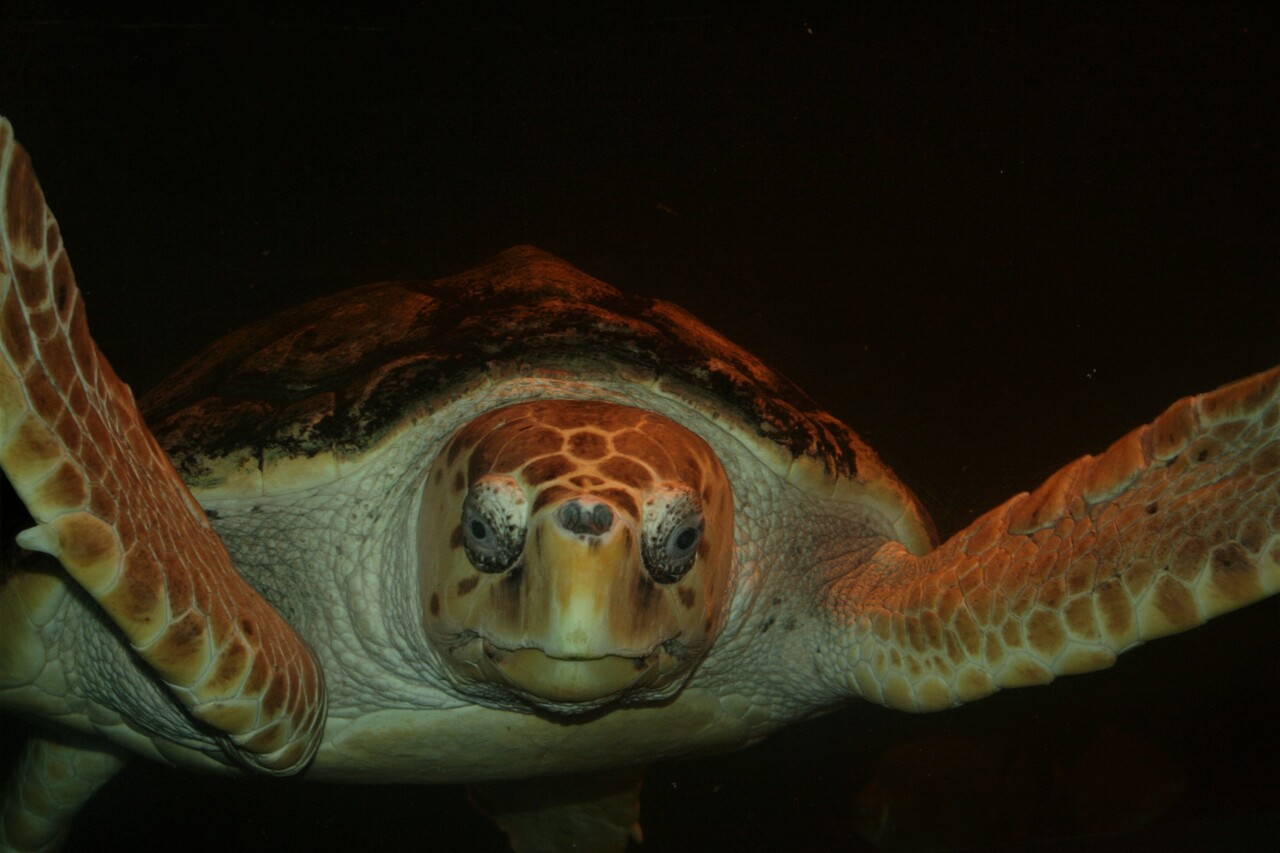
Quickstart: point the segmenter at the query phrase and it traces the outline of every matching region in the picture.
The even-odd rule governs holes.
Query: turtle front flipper
[[[1000,688],[1041,684],[1060,676],[1110,667],[1117,655],[1145,641],[1196,627],[1209,619],[1271,595],[1280,587],[1280,372],[1278,368],[1177,403],[1149,425],[1136,429],[1099,456],[1081,458],[1055,474],[1034,492],[1018,496],[983,516],[930,554],[915,558],[894,542],[881,547],[869,564],[839,580],[830,601],[840,655],[823,656],[823,672],[836,689],[904,710],[934,710],[981,698]]]
[[[261,771],[284,774],[302,769],[318,745],[326,711],[321,671],[305,643],[235,571],[217,534],[143,423],[130,391],[117,377],[88,334],[83,304],[54,218],[48,210],[25,151],[14,141],[9,123],[0,118],[0,419],[0,465],[38,524],[18,536],[21,546],[55,555],[69,574],[100,606],[137,652],[196,718],[226,736],[224,743],[234,757]]]

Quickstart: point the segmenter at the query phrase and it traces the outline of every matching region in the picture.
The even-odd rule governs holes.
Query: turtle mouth
[[[592,702],[651,686],[661,674],[659,652],[638,656],[610,654],[597,657],[557,657],[533,647],[508,650],[484,640],[483,653],[488,669],[511,687],[523,693],[556,703],[575,703]]]
[[[567,706],[592,709],[635,694],[657,695],[678,679],[686,668],[676,650],[679,644],[674,640],[664,642],[646,654],[555,655],[534,646],[508,648],[473,634],[470,641],[454,647],[452,657],[461,666],[459,670],[469,680],[497,684],[538,706],[563,709]]]

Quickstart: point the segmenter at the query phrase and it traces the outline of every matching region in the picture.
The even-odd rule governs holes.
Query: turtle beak
[[[505,648],[495,639],[485,642],[485,668],[525,694],[555,703],[589,703],[609,699],[637,688],[654,685],[671,666],[660,646],[679,633],[649,608],[637,608],[637,597],[645,597],[652,586],[643,572],[634,526],[603,499],[576,497],[537,513],[532,521],[530,543],[525,555],[525,576],[530,585],[521,640]],[[637,612],[648,612],[649,620],[637,620]]]
[[[548,592],[539,646],[549,655],[569,659],[589,659],[619,648],[613,632],[613,612],[626,603],[616,600],[626,584],[618,583],[640,570],[639,555],[635,546],[637,539],[630,527],[621,521],[609,505],[601,501],[574,498],[538,519],[532,551],[528,556],[527,568],[542,575],[547,581]],[[642,643],[647,648],[630,648],[637,652],[647,652],[649,643]]]
[[[508,652],[486,643],[484,651],[493,671],[512,687],[527,695],[553,703],[584,704],[610,698],[628,690],[653,685],[660,674],[657,653],[638,658],[610,655],[592,659],[576,659],[555,657],[535,648],[524,648]]]

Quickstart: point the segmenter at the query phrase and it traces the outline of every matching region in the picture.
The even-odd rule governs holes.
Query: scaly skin
[[[57,737],[33,737],[26,744],[19,764],[10,777],[3,793],[3,815],[0,819],[0,850],[14,850],[26,853],[51,853],[61,848],[72,820],[92,795],[125,765],[126,759],[116,747],[101,741],[88,739],[69,733],[63,733]]]
[[[867,566],[836,581],[829,604],[837,653],[821,656],[824,677],[851,693],[899,709],[928,712],[979,699],[1000,688],[1042,684],[1060,676],[1110,667],[1117,655],[1145,641],[1193,628],[1209,619],[1274,594],[1280,587],[1280,372],[1279,368],[1176,403],[1151,424],[1134,430],[1097,458],[1086,456],[1060,470],[1035,491],[1012,498],[924,557],[913,557],[895,542],[882,547]]]
[[[55,220],[47,208],[25,151],[14,141],[10,124],[0,119],[0,238],[0,465],[38,524],[18,537],[23,547],[52,554],[120,629],[139,656],[158,673],[182,704],[199,720],[227,734],[226,748],[239,760],[263,772],[287,774],[303,768],[319,743],[325,714],[323,679],[309,649],[280,616],[237,575],[217,534],[141,420],[128,387],[119,380],[88,334],[83,304]]]
[[[453,397],[428,392],[404,407],[350,435],[360,456],[341,458],[312,443],[269,464],[250,465],[252,503],[224,481],[206,494],[240,566],[315,642],[328,668],[334,715],[309,773],[314,779],[421,782],[563,775],[531,784],[540,801],[521,801],[525,783],[486,785],[485,797],[520,849],[617,849],[635,835],[634,776],[585,785],[581,776],[672,756],[740,747],[853,695],[912,711],[945,708],[992,692],[1107,666],[1125,649],[1266,596],[1280,587],[1280,414],[1278,370],[1186,401],[1095,458],[1071,464],[1034,493],[1015,497],[930,554],[929,526],[908,492],[854,435],[744,353],[669,305],[604,311],[590,300],[621,306],[622,295],[533,250],[515,250],[454,281],[452,287],[380,285],[305,307],[293,319],[344,345],[356,333],[377,379],[406,336],[449,331],[424,306],[473,309],[514,329],[549,310],[551,336],[580,348],[623,337],[583,379],[547,353],[542,371],[491,359],[503,336],[414,341],[416,356],[449,355],[456,344],[484,350],[483,375]],[[21,566],[0,580],[0,691],[7,707],[194,770],[226,770],[206,731],[169,704],[150,676],[158,673],[193,716],[230,735],[230,754],[269,773],[298,770],[318,743],[325,707],[320,672],[304,643],[234,572],[221,543],[141,422],[129,395],[91,342],[61,241],[22,151],[0,123],[0,237],[0,462],[37,520],[20,542],[58,556],[67,571]],[[711,449],[724,468],[717,516],[735,524],[726,621],[675,700],[566,718],[528,714],[502,685],[473,702],[436,665],[421,615],[454,618],[479,601],[512,605],[507,623],[540,629],[529,601],[571,599],[572,583],[547,594],[532,563],[488,588],[468,564],[458,514],[469,475],[523,476],[532,516],[567,495],[551,482],[639,503],[645,468],[582,467],[607,445],[637,461],[597,427],[527,447],[510,435],[438,458],[450,434],[479,439],[484,419],[571,398],[567,411],[649,409],[699,436],[658,444]],[[36,739],[7,794],[0,850],[54,844],[80,803],[119,766],[111,749]],[[193,393],[178,379],[179,435],[198,436],[187,466],[201,476],[239,474],[239,453],[292,446],[266,431],[237,450],[202,440],[227,434],[229,421],[200,432],[204,413],[236,414]],[[313,341],[278,347],[262,376],[270,397],[291,354],[334,366]],[[614,363],[629,347],[663,367],[682,359],[684,379]],[[312,408],[280,409],[290,430],[331,405],[315,394]],[[736,416],[721,395],[696,393],[699,376],[736,388]],[[636,569],[633,550],[599,538],[596,551]],[[408,371],[386,383],[381,403],[393,404],[418,374]],[[721,600],[719,590],[685,586],[680,607]],[[418,570],[432,560],[457,572],[432,589]],[[579,556],[606,527],[576,518]],[[252,331],[231,341],[252,356],[275,338]],[[565,697],[557,674],[535,680],[566,707],[587,691]],[[445,488],[416,505],[423,470]],[[93,604],[116,624],[140,657],[128,656]],[[403,325],[378,338],[377,325],[395,305]],[[364,327],[330,318],[334,306],[365,316]],[[597,621],[585,607],[571,607],[585,636]],[[449,531],[405,548],[410,531]],[[376,392],[380,383],[362,375],[354,388]],[[501,288],[511,301],[480,298]],[[227,353],[201,366],[227,365]]]

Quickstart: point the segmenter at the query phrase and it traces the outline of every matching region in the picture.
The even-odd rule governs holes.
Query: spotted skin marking
[[[213,528],[145,424],[129,389],[120,381],[90,335],[84,307],[57,224],[47,206],[27,154],[14,140],[8,123],[0,119],[0,466],[38,525],[24,534],[25,543],[58,558],[71,582],[77,583],[191,715],[225,736],[228,748],[248,765],[274,774],[300,771],[319,744],[326,714],[323,678],[317,662],[300,637],[240,576]],[[274,699],[269,684],[277,684],[296,701],[287,709]]]
[[[618,655],[637,657],[643,670],[656,654],[663,659],[661,687],[675,686],[710,645],[724,621],[733,545],[733,496],[722,466],[702,439],[656,413],[602,402],[561,400],[521,403],[482,414],[457,432],[432,467],[446,472],[445,482],[465,481],[463,491],[428,488],[424,496],[419,545],[428,637],[449,657],[471,637],[483,637],[496,648],[557,650],[586,660]],[[480,480],[514,482],[525,498],[511,523],[525,525],[524,553],[506,573],[481,573],[467,559],[460,522],[463,498]],[[700,496],[705,528],[691,570],[671,583],[655,584],[639,552],[646,511],[657,514],[647,522],[657,525],[670,503],[650,498],[673,489]],[[606,505],[613,520],[607,527],[587,532],[561,526],[558,510],[575,500]],[[459,666],[462,678],[477,678],[477,666]],[[682,650],[667,650],[677,636]],[[445,540],[432,531],[450,531]]]

